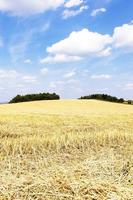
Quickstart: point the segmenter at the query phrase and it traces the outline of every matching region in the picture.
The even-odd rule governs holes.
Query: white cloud
[[[23,63],[27,64],[31,64],[32,63],[31,59],[27,59],[23,61],[25,62]]]
[[[64,4],[65,0],[27,0],[0,0],[0,11],[5,12],[7,12],[11,14],[11,15],[20,16],[24,16],[36,14],[43,13],[48,10],[54,10],[58,8],[60,6]]]
[[[47,68],[43,68],[40,70],[42,75],[46,75],[48,73],[48,69]]]
[[[52,88],[57,88],[60,89],[58,88],[64,86],[65,82],[61,80],[57,81],[50,82],[49,87]]]
[[[19,71],[13,70],[8,70],[10,69],[4,70],[6,69],[0,69],[0,77],[1,81],[3,79],[7,79],[8,77],[8,81],[12,81],[11,82],[15,81],[19,82],[18,84],[28,83],[32,83],[37,81],[37,78],[35,76],[23,74],[18,72]]]
[[[22,80],[26,83],[33,83],[37,82],[37,78],[34,76],[28,75],[26,75],[22,77]]]
[[[48,63],[63,62],[74,61],[78,61],[85,57],[86,56],[101,56],[103,53],[103,56],[105,56],[109,54],[109,49],[108,45],[112,42],[112,38],[108,35],[104,35],[94,32],[92,32],[87,29],[83,29],[83,30],[76,32],[72,32],[69,36],[69,37],[56,43],[51,46],[47,48],[47,52],[51,55],[41,60],[41,63]]]
[[[105,57],[111,55],[112,48],[111,47],[107,47],[106,49],[101,52],[100,52],[98,56],[101,57]]]
[[[91,16],[94,17],[100,14],[101,13],[105,13],[107,11],[106,8],[98,8],[100,9],[96,9],[91,12]]]
[[[18,94],[31,93],[35,91],[37,92],[38,91],[39,83],[37,75],[36,77],[30,74],[20,72],[14,69],[7,69],[1,68],[0,71],[0,85],[1,97],[1,101],[9,101],[12,97],[17,95]],[[8,85],[7,83],[8,81]]]
[[[114,29],[113,40],[114,46],[117,48],[124,48],[128,49],[129,48],[133,49],[133,25],[132,23],[130,24],[124,24],[123,26],[117,27]]]
[[[6,70],[0,69],[0,76],[1,80],[3,78],[16,78],[19,74],[17,71],[13,70]]]
[[[115,48],[120,48],[123,50],[132,50],[133,52],[133,23],[128,23],[130,24],[125,24],[119,27],[116,27],[112,36],[111,36],[107,34],[102,34],[95,32],[91,32],[91,31],[87,29],[83,29],[79,31],[75,31],[71,33],[68,37],[48,47],[47,48],[46,50],[48,54],[48,56],[40,60],[41,63],[52,63],[71,62],[80,61],[83,59],[90,57],[103,57],[108,56],[112,53]]]
[[[103,79],[108,80],[112,78],[112,76],[111,75],[105,74],[100,74],[98,75],[92,75],[91,78],[92,79],[105,80]]]
[[[49,63],[64,63],[62,62],[66,63],[69,62],[73,62],[82,60],[82,58],[78,56],[71,56],[63,54],[57,54],[53,56],[49,56],[45,58],[40,60],[41,65],[42,64]]]
[[[74,10],[67,10],[69,9],[64,10],[63,15],[62,13],[63,19],[67,19],[67,18],[76,16],[83,12],[83,11],[88,9],[88,6],[84,5],[79,8],[80,9]]]
[[[69,72],[64,75],[64,78],[70,78],[76,75],[76,72],[77,71],[73,70]]]
[[[112,38],[108,35],[103,35],[96,32],[92,32],[87,29],[83,29],[80,31],[76,32],[72,32],[69,36],[69,37],[54,44],[50,47],[47,48],[47,52],[53,54],[62,54],[72,56],[86,56],[96,54],[94,55],[99,55],[99,54],[107,49],[107,45],[108,45],[112,42]]]
[[[72,8],[73,7],[78,6],[84,3],[84,0],[69,0],[69,1],[65,3],[65,7],[68,8]]]
[[[66,86],[68,87],[72,87],[76,85],[78,81],[74,79],[66,79],[68,80],[63,80],[53,81],[49,83],[49,87],[55,89],[55,88],[58,89],[63,89],[63,91]],[[67,77],[70,78],[72,77]]]

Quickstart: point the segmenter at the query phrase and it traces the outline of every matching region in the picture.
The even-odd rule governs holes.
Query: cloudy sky
[[[0,100],[1,102],[10,100],[14,95],[19,94],[42,92],[56,92],[63,98],[75,98],[93,93],[107,93],[113,95],[130,99],[133,98],[133,0],[42,0],[0,0]]]

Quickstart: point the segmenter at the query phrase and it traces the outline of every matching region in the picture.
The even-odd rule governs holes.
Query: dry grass
[[[10,105],[1,105],[0,108],[0,200],[78,200],[133,200],[133,106],[94,101],[81,101],[75,100],[67,101],[63,101],[41,102],[26,103]]]

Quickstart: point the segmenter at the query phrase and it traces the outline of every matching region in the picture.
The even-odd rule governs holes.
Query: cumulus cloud
[[[108,55],[110,50],[108,46],[108,45],[112,43],[112,38],[108,35],[104,35],[94,32],[92,32],[87,29],[83,29],[83,30],[77,32],[73,32],[65,39],[58,42],[47,48],[47,52],[51,55],[41,60],[41,63],[48,63],[61,62],[78,61],[87,56],[101,56],[103,53],[103,57],[104,56]]]
[[[70,0],[66,2],[65,5],[66,8],[71,8],[77,6],[78,6],[84,3],[84,0]]]
[[[133,49],[133,23],[129,23],[131,24],[125,24],[119,27],[117,27],[114,29],[113,40],[114,46],[117,48],[124,48],[129,49],[127,48]]]
[[[87,56],[91,54],[95,54],[97,55],[106,49],[108,44],[109,44],[112,42],[112,38],[108,35],[104,35],[94,32],[92,32],[87,29],[83,29],[83,30],[76,32],[72,32],[69,36],[69,37],[61,41],[56,43],[50,47],[47,48],[47,52],[50,53],[55,54],[59,54],[63,53],[64,55],[75,56]]]
[[[98,75],[93,75],[92,74],[91,79],[103,80],[105,80],[103,79],[108,80],[112,78],[112,76],[108,74],[100,74]]]
[[[11,14],[11,15],[20,16],[31,15],[36,14],[43,13],[48,10],[54,10],[58,8],[60,6],[64,4],[65,0],[27,0],[0,0],[0,11],[5,12],[7,12]]]
[[[102,13],[105,13],[107,11],[106,8],[98,8],[100,9],[96,9],[91,12],[91,16],[94,17]]]
[[[47,48],[46,50],[48,54],[48,56],[40,60],[41,63],[48,63],[71,62],[80,61],[85,58],[88,57],[103,57],[111,55],[112,51],[117,48],[119,48],[127,50],[132,50],[133,52],[133,23],[128,23],[130,24],[125,24],[119,27],[115,28],[112,36],[107,34],[102,34],[95,32],[93,32],[87,29],[83,29],[79,31],[75,31],[71,33],[68,37],[48,47]]]
[[[68,9],[64,10],[63,15],[62,13],[63,19],[67,19],[67,18],[76,16],[83,12],[83,11],[88,9],[88,6],[84,5],[79,8],[80,9],[74,10],[70,10]]]

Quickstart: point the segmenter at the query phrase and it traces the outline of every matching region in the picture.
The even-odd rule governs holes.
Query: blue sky
[[[56,92],[63,98],[77,98],[83,95],[87,95],[93,93],[106,93],[128,99],[133,99],[133,11],[133,0],[126,0],[53,0],[0,0],[0,101],[7,101],[17,94],[21,94],[41,92]]]

